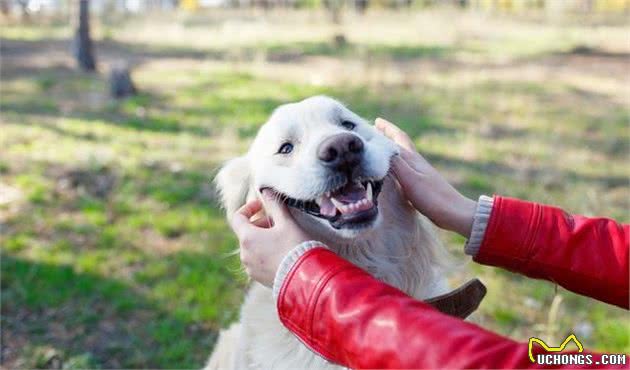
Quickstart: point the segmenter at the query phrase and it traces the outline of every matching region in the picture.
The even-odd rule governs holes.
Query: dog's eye
[[[277,153],[280,154],[287,154],[291,153],[294,147],[293,148],[293,144],[289,143],[285,143],[281,145]]]
[[[353,130],[356,126],[356,124],[350,121],[343,121],[341,124],[343,127],[349,130]]]

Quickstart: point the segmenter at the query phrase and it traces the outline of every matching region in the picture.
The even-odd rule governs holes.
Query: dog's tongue
[[[356,183],[349,184],[332,194],[325,194],[318,199],[318,203],[320,208],[320,213],[325,216],[335,216],[337,209],[340,213],[345,215],[360,212],[371,208],[374,204],[372,200],[372,190],[369,185],[367,190],[363,185]]]
[[[336,193],[331,195],[332,198],[346,204],[350,203],[354,203],[363,199],[366,198],[366,189],[360,184],[356,183],[352,183],[345,186]]]

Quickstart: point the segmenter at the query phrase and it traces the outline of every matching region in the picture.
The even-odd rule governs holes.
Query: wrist
[[[451,203],[452,205],[452,212],[450,230],[459,234],[466,238],[470,237],[474,220],[477,204],[478,203],[458,193],[457,194],[457,199]]]

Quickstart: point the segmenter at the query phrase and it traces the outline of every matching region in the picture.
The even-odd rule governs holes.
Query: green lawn
[[[594,33],[579,26],[544,26],[520,22],[480,25],[479,33],[431,42],[419,38],[402,45],[396,34],[412,33],[414,28],[387,14],[381,21],[395,30],[368,41],[347,25],[349,44],[335,47],[325,21],[315,39],[300,29],[289,37],[273,27],[260,43],[237,40],[232,48],[225,33],[203,45],[199,40],[178,44],[134,33],[135,25],[97,28],[97,55],[104,65],[121,55],[137,63],[133,76],[142,94],[118,103],[107,98],[106,68],[100,74],[77,73],[65,51],[68,28],[8,26],[3,34],[0,134],[0,221],[2,261],[2,320],[3,362],[8,367],[44,367],[61,358],[66,368],[199,368],[210,353],[219,330],[237,318],[246,280],[233,253],[236,243],[217,204],[211,181],[220,162],[244,151],[253,134],[277,105],[321,93],[338,98],[369,120],[381,115],[401,125],[415,140],[419,149],[460,189],[471,197],[495,193],[556,204],[576,213],[611,216],[628,223],[629,83],[621,72],[629,68],[624,38],[628,27],[610,25]],[[586,348],[630,352],[630,325],[626,312],[558,289],[551,283],[528,280],[504,271],[468,264],[453,280],[478,275],[490,289],[477,320],[484,326],[523,341],[536,334],[558,341],[574,330]],[[217,26],[189,26],[179,18],[171,20],[192,38]],[[445,242],[454,255],[462,258],[463,239],[443,232]],[[559,314],[548,324],[551,303],[558,294],[561,300]],[[442,20],[454,15],[438,13]]]

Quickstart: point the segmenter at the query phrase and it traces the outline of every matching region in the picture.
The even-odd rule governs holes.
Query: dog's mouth
[[[327,220],[333,228],[337,229],[346,228],[355,229],[369,226],[375,220],[378,215],[378,196],[382,188],[383,180],[363,180],[357,181],[349,182],[342,186],[325,192],[318,197],[312,200],[301,200],[292,198],[284,194],[280,193],[281,197],[288,206],[295,208],[312,216]]]

